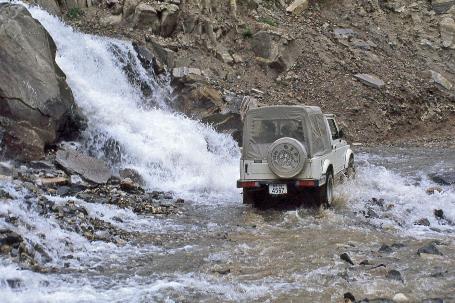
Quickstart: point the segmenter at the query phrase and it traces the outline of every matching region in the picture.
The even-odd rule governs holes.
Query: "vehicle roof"
[[[273,106],[266,106],[252,109],[248,110],[247,115],[253,115],[257,114],[275,112],[275,111],[280,112],[285,112],[289,111],[296,112],[304,112],[308,114],[315,113],[322,113],[321,108],[316,106],[294,105],[277,105]]]

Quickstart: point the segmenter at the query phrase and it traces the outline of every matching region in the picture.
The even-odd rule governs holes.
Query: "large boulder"
[[[56,46],[51,37],[41,24],[33,18],[24,6],[5,3],[0,5],[0,130],[1,152],[7,156],[21,160],[35,160],[43,157],[45,146],[53,143],[60,138],[68,138],[75,137],[78,131],[84,124],[84,120],[75,103],[71,90],[67,84],[65,75],[55,62]]]
[[[133,27],[140,29],[149,29],[154,33],[166,37],[170,36],[174,31],[177,25],[179,16],[179,8],[176,4],[162,3],[159,4],[155,3],[140,3],[135,8],[133,18]],[[128,18],[131,10],[135,3],[134,2],[130,2],[127,9],[124,8],[124,18]]]
[[[258,61],[262,62],[278,72],[283,72],[289,69],[293,65],[298,53],[298,48],[294,39],[273,31],[260,31],[253,35],[252,42],[252,48],[257,57]]]

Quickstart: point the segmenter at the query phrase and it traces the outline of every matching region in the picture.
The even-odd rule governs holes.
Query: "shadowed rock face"
[[[31,17],[30,13],[22,5],[0,4],[0,125],[2,145],[2,153],[9,157],[24,160],[34,160],[42,157],[46,145],[51,144],[61,137],[74,137],[78,131],[85,123],[74,101],[71,90],[67,84],[65,75],[55,62],[56,47],[54,41],[40,23]]]

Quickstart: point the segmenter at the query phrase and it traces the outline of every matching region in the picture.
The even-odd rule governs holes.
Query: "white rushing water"
[[[101,156],[106,142],[118,141],[121,151],[121,165],[137,169],[144,177],[150,188],[174,192],[182,196],[197,199],[200,195],[228,199],[239,195],[234,185],[238,175],[238,163],[239,153],[237,145],[230,136],[215,132],[212,128],[169,110],[168,102],[170,89],[168,83],[159,83],[151,72],[142,67],[130,42],[93,36],[77,32],[46,12],[36,7],[28,8],[34,18],[38,19],[54,39],[58,49],[56,61],[67,77],[67,81],[73,92],[76,101],[88,119],[89,127],[85,134],[91,148]],[[141,82],[145,83],[153,90],[153,96],[145,97],[139,86]],[[124,70],[128,64],[134,74],[134,81],[129,80]]]

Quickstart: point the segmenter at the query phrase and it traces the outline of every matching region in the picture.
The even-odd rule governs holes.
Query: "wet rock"
[[[74,150],[68,149],[61,149],[57,151],[56,157],[56,161],[67,173],[72,174],[79,174],[85,179],[91,182],[99,184],[103,184],[107,182],[111,176],[110,170],[103,161],[80,153]]]
[[[71,188],[67,186],[62,186],[58,187],[57,191],[57,195],[59,196],[63,196],[70,195],[71,191]]]
[[[388,279],[395,280],[399,281],[404,282],[404,281],[400,272],[396,270],[389,270],[386,275],[387,280]]]
[[[443,255],[442,254],[435,245],[434,243],[430,243],[418,249],[417,254],[419,255],[424,254],[441,255]]]
[[[425,299],[420,302],[424,303],[445,303],[445,301],[443,299],[439,298],[428,298],[430,299]]]
[[[140,173],[136,170],[131,168],[124,168],[125,169],[121,169],[119,172],[120,177],[124,179],[127,178],[131,179],[133,182],[142,186],[145,185],[145,182],[143,178]]]
[[[13,171],[14,167],[10,163],[4,162],[0,162],[0,175],[5,176],[11,176],[13,175]]]
[[[439,73],[435,71],[431,70],[430,69],[431,77],[431,81],[435,83],[442,88],[446,89],[447,90],[451,90],[453,86],[452,83]],[[452,176],[454,179],[453,178],[453,183],[455,183],[455,172]]]
[[[454,185],[455,183],[455,172],[439,172],[441,173],[430,174],[429,176],[432,181],[440,185]]]
[[[16,289],[24,287],[24,281],[18,278],[14,278],[16,279],[7,279],[5,280],[8,287],[13,288],[11,289]]]
[[[434,212],[435,217],[438,219],[445,219],[443,210],[441,209],[435,209]]]
[[[420,219],[414,222],[414,225],[429,226],[430,226],[430,222],[427,218],[424,218]]]
[[[438,14],[442,14],[446,12],[454,5],[455,5],[455,0],[432,0],[431,2],[433,10]]]
[[[354,302],[356,301],[354,295],[352,293],[348,292],[346,292],[345,294],[344,292],[343,298],[344,296],[344,301],[345,303]]]
[[[383,253],[389,253],[393,252],[392,248],[389,246],[385,244],[381,244],[383,245],[379,248],[378,252]]]
[[[349,255],[347,253],[343,253],[340,255],[340,259],[352,265],[354,265],[354,263],[351,259]]]
[[[23,241],[23,240],[22,236],[10,230],[0,230],[0,246],[8,246],[12,248],[18,248],[19,246]]]
[[[443,189],[439,187],[431,187],[427,189],[426,188],[426,193],[430,195],[437,193],[439,193],[443,192]]]
[[[126,178],[121,180],[120,187],[123,191],[130,192],[142,192],[143,190],[140,186],[140,185],[134,182],[129,178]]]
[[[80,129],[84,127],[85,122],[73,99],[72,93],[65,80],[65,76],[58,66],[55,61],[56,47],[54,42],[46,30],[30,14],[24,6],[6,3],[1,3],[0,8],[0,68],[0,74],[0,129],[5,129],[1,141],[2,151],[9,157],[16,159],[29,161],[43,159],[45,145],[52,144],[60,138],[74,137]]]
[[[298,15],[308,8],[308,0],[295,0],[286,8],[286,12],[289,13],[296,15]]]
[[[364,84],[371,87],[378,89],[382,88],[386,84],[381,79],[374,75],[366,74],[357,74],[353,76]]]
[[[394,295],[392,299],[394,301],[392,302],[399,303],[404,303],[409,302],[409,299],[402,293],[398,293]]]
[[[0,189],[0,200],[2,200],[13,199],[13,198],[9,193],[2,189]]]

